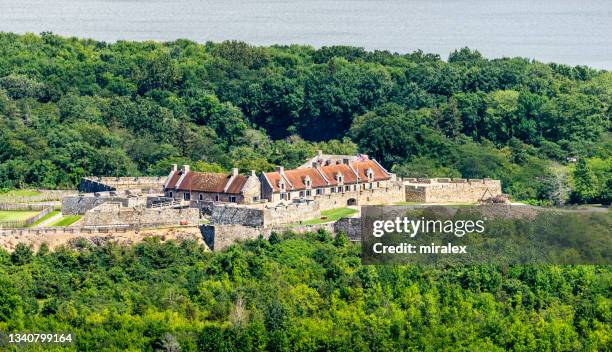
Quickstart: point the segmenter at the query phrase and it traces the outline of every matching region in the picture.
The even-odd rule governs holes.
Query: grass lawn
[[[41,193],[35,190],[29,189],[20,189],[16,190],[12,190],[7,192],[0,193],[0,199],[4,198],[21,197],[26,197],[40,195]]]
[[[340,218],[349,217],[357,212],[357,210],[349,208],[337,208],[333,209],[327,210],[321,212],[321,217],[304,221],[299,225],[312,225],[330,222],[339,220]]]
[[[65,216],[58,220],[48,225],[48,226],[53,227],[65,227],[70,225],[74,223],[79,220],[80,220],[81,216],[77,215],[68,215],[70,216]]]
[[[0,222],[7,221],[24,221],[38,214],[41,211],[0,211]]]
[[[55,210],[51,212],[44,216],[40,219],[30,225],[29,226],[29,227],[33,227],[37,226],[43,222],[47,220],[60,213],[60,211],[59,210]]]

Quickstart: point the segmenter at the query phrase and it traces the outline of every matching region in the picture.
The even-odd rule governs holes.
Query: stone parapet
[[[495,197],[502,194],[501,183],[499,180],[485,179],[459,179],[436,178],[432,179],[404,179],[406,201],[410,202],[429,203],[473,203]]]
[[[164,208],[127,207],[121,202],[106,202],[86,212],[83,218],[82,225],[86,227],[91,226],[118,226],[123,225],[127,226],[136,225],[158,224],[179,225],[197,225],[200,221],[200,210],[193,208],[186,208],[180,209]]]

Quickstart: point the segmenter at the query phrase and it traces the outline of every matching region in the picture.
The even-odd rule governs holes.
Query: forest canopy
[[[142,243],[126,246],[110,243],[99,245],[83,240],[50,252],[44,247],[36,253],[21,243],[12,254],[0,250],[0,331],[62,331],[74,334],[73,343],[66,350],[91,351],[137,350],[142,351],[520,351],[604,351],[609,348],[611,335],[610,266],[560,266],[544,265],[500,267],[483,265],[440,268],[409,266],[360,265],[359,245],[350,243],[344,234],[334,238],[328,233],[321,231],[304,235],[272,234],[268,240],[262,238],[234,245],[221,252],[210,252],[193,241],[173,242],[151,238]],[[24,350],[39,350],[40,345],[27,344]],[[45,350],[62,347],[45,344]]]
[[[420,52],[402,54],[343,46],[316,48],[299,45],[259,47],[236,41],[199,44],[185,39],[166,43],[121,41],[114,43],[62,37],[49,33],[21,35],[0,32],[0,188],[72,188],[84,175],[165,175],[171,163],[192,163],[196,170],[271,170],[275,164],[293,168],[320,149],[330,153],[366,153],[400,176],[490,178],[502,179],[504,191],[519,199],[558,204],[566,202],[609,202],[612,183],[611,135],[612,73],[581,66],[546,64],[522,58],[485,59],[478,51],[465,48],[454,51],[445,62],[437,55]]]

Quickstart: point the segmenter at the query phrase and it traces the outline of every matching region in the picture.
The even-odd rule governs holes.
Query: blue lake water
[[[121,39],[138,40],[169,40],[185,38],[201,42],[236,39],[263,45],[300,43],[319,47],[325,45],[344,44],[409,53],[417,49],[440,54],[444,58],[454,49],[466,46],[480,50],[486,57],[519,56],[533,58],[541,61],[588,65],[612,70],[612,0],[340,0],[334,1],[312,0],[221,0],[217,1],[197,0],[0,0],[0,30],[20,33],[50,31],[59,34],[113,41]]]

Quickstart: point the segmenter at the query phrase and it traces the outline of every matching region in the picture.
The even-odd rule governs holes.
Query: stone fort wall
[[[148,192],[163,192],[163,187],[167,178],[166,176],[161,176],[157,177],[85,177],[80,180],[79,191],[85,193],[115,191],[119,191],[131,189],[137,189]]]
[[[296,222],[321,216],[320,211],[319,203],[314,201],[307,202],[271,205],[266,203],[250,206],[231,204],[213,204],[212,209],[211,222],[214,224],[237,224],[252,227],[269,227]]]
[[[146,202],[146,199],[142,197],[133,197],[125,195],[122,196],[118,195],[112,195],[108,191],[95,194],[79,195],[66,197],[62,199],[62,215],[83,215],[88,211],[102,204],[109,202],[116,203],[120,203],[125,207],[145,206]]]
[[[109,226],[132,225],[152,225],[156,226],[167,225],[197,225],[200,221],[200,213],[199,209],[193,208],[184,208],[180,209],[168,208],[125,207],[122,203],[104,203],[89,211],[83,216],[82,225],[86,227],[89,226]]]
[[[341,232],[346,233],[351,241],[360,241],[361,235],[361,220],[358,218],[345,218],[337,221],[323,224],[311,225],[303,225],[287,227],[282,226],[265,228],[257,227],[252,227],[235,224],[202,225],[200,228],[204,241],[211,250],[222,250],[239,241],[252,240],[257,239],[260,235],[267,240],[272,232],[281,233],[289,231],[299,233],[314,232],[323,229],[333,234]]]
[[[428,179],[413,179],[409,178],[403,180],[405,187],[405,200],[409,202],[430,203],[475,203],[479,201],[497,196],[502,194],[501,183],[499,180],[484,179],[450,179],[446,178]]]

